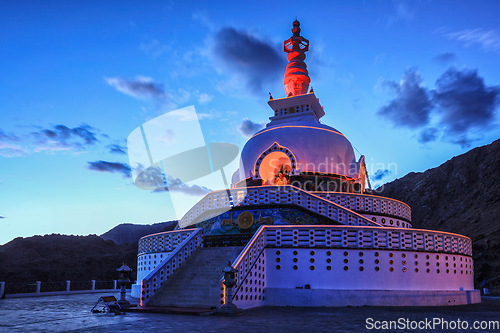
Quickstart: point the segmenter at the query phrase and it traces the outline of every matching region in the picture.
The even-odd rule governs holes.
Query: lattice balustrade
[[[233,303],[239,307],[246,308],[263,305],[264,297],[264,290],[266,282],[265,275],[265,254],[263,251],[265,247],[264,226],[262,226],[254,235],[242,252],[234,262],[233,267],[238,271],[236,274],[236,285],[234,288]],[[225,303],[224,294],[220,302]]]
[[[265,245],[271,247],[348,248],[364,248],[419,251],[463,254],[468,256],[472,255],[472,247],[471,240],[467,237],[459,235],[435,231],[415,229],[389,228],[345,226],[265,226]],[[443,246],[447,243],[451,243],[455,246]]]
[[[183,230],[162,232],[142,237],[139,241],[138,248],[139,248],[138,253],[140,255],[146,253],[167,252],[171,252],[189,236],[195,229],[185,229]]]
[[[140,303],[143,307],[160,288],[175,272],[180,267],[181,267],[185,260],[192,255],[195,250],[202,246],[202,229],[197,229],[193,231],[191,229],[191,234],[178,246],[172,251],[171,255],[152,270],[141,282],[141,299]]]
[[[241,205],[248,206],[268,204],[294,204],[305,208],[311,211],[332,219],[346,225],[356,225],[379,226],[382,224],[373,221],[357,213],[345,208],[347,197],[350,206],[355,207],[357,198],[346,195],[340,198],[335,197],[335,201],[331,201],[293,186],[287,185],[285,186],[271,186],[249,187],[243,190],[235,189],[231,190],[231,196],[232,204],[228,198],[228,191],[224,190],[211,192],[204,197],[185,214],[179,223],[180,227],[184,228],[200,221],[208,219],[211,215],[206,215],[212,210],[220,210],[213,215],[219,215],[223,208],[227,210],[233,205]],[[239,192],[246,191],[246,196]],[[379,198],[380,202],[385,198]],[[217,205],[213,204],[215,201]]]
[[[332,202],[334,202],[349,209],[359,212],[372,212],[395,216],[411,221],[411,210],[408,205],[398,200],[370,195],[350,193],[330,192],[312,192],[313,194]]]

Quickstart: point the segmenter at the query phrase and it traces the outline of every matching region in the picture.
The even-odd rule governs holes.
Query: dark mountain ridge
[[[142,237],[147,235],[156,233],[164,231],[170,231],[174,229],[177,224],[177,221],[169,221],[156,223],[150,225],[146,225],[127,223],[123,223],[116,226],[100,236],[103,240],[112,240],[116,244],[120,244],[133,243],[138,241]]]
[[[132,276],[135,280],[137,262],[138,240],[146,235],[163,231],[173,230],[178,221],[171,221],[145,225],[139,225],[127,223],[119,225],[100,236],[95,235],[81,236],[72,236],[56,234],[23,238],[16,238],[0,247],[0,281],[15,283],[19,282],[52,281],[88,281],[92,280],[103,281],[110,281],[119,278],[116,270],[124,261],[133,269]]]
[[[415,228],[438,230],[461,234],[470,237],[473,242],[473,253],[475,264],[475,279],[477,284],[485,280],[490,287],[494,288],[500,284],[500,139],[490,144],[475,148],[464,154],[454,157],[441,165],[423,172],[417,173],[412,172],[401,178],[383,185],[383,190],[377,194],[406,202],[412,209],[412,223]]]
[[[132,269],[135,277],[137,257],[137,243],[117,245],[112,241],[106,241],[96,235],[80,236],[72,236],[54,234],[42,236],[36,236],[25,238],[20,237],[0,246],[0,281],[15,283],[24,282],[47,281],[88,281],[92,280],[103,281],[109,281],[118,279],[117,269],[125,261]]]

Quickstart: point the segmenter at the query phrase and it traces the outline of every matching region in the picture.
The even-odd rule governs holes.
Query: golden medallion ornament
[[[254,219],[253,214],[247,211],[243,212],[238,216],[237,221],[238,226],[242,229],[248,229],[253,225],[254,221]]]

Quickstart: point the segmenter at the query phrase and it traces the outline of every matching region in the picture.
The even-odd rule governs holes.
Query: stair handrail
[[[201,235],[203,230],[202,228],[198,228],[173,250],[167,259],[163,261],[154,268],[145,278],[141,280],[141,291],[140,306],[144,306],[151,298],[156,292],[160,288],[153,289],[156,285],[155,283],[152,289],[151,287],[149,285],[152,279],[159,277],[161,271],[165,265],[170,264],[175,260],[180,251],[189,245],[194,241],[194,247],[193,251],[198,248],[202,246],[202,239]],[[165,277],[164,282],[168,281],[168,277],[164,273]],[[192,254],[188,253],[183,261]]]
[[[238,267],[243,260],[243,259],[258,240],[265,232],[266,226],[262,224],[242,251],[238,257],[237,257],[232,265],[236,270]],[[232,298],[233,300],[237,293],[240,289],[242,285],[263,252],[266,246],[264,237],[264,243],[262,247],[251,266],[250,266],[243,279],[238,279],[240,282],[233,295]]]
[[[232,299],[234,299],[236,295],[241,288],[241,287],[251,271],[253,267],[254,267],[258,260],[261,255],[265,249],[265,247],[263,247],[261,251],[259,253],[252,265],[250,267],[244,278],[243,278],[241,283],[238,286],[232,297]]]

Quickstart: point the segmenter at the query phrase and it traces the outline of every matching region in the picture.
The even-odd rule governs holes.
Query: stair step
[[[147,304],[147,306],[174,306],[179,307],[188,305],[191,307],[220,307],[220,302],[222,269],[227,266],[228,261],[234,261],[244,247],[225,247],[223,248],[201,248],[196,250],[187,260],[183,261],[181,267],[176,267],[176,271],[172,277],[163,284]]]

